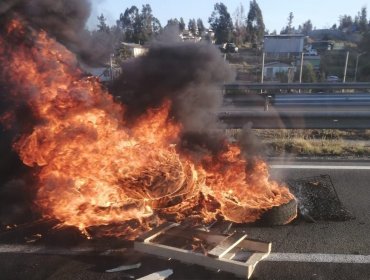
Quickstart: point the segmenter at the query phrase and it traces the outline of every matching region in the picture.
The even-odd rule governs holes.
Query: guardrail
[[[240,94],[224,96],[224,104],[230,108],[224,107],[218,118],[230,128],[240,128],[249,122],[253,128],[270,129],[276,128],[299,129],[360,129],[370,129],[370,93],[340,93],[292,94]]]
[[[311,90],[309,89],[316,90],[359,90],[370,91],[370,83],[366,82],[346,83],[255,83],[240,82],[236,83],[232,83],[224,84],[224,90],[228,91],[229,90],[245,90],[256,91],[261,90],[259,91],[272,90]]]

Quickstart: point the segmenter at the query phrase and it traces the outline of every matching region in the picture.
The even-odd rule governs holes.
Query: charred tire
[[[293,199],[288,202],[288,203],[273,207],[262,214],[260,218],[257,222],[257,224],[267,226],[272,226],[283,225],[288,223],[292,221],[297,215],[297,200]]]

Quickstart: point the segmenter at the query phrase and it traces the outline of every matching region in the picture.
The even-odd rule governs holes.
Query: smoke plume
[[[0,14],[4,13],[15,12],[21,16],[33,27],[42,29],[62,42],[68,44],[79,43],[79,34],[83,31],[86,21],[90,14],[90,2],[87,0],[24,0],[3,0],[0,4]]]
[[[0,17],[4,15],[18,16],[33,28],[45,30],[51,36],[55,38],[61,43],[73,52],[85,63],[93,65],[101,64],[106,62],[113,50],[112,46],[114,39],[114,35],[104,32],[95,33],[94,37],[85,27],[86,22],[90,15],[91,9],[91,5],[90,0],[3,0],[0,4]]]
[[[171,116],[183,125],[183,142],[185,146],[194,145],[199,147],[204,146],[209,150],[215,150],[218,143],[222,142],[222,138],[216,130],[219,126],[217,115],[222,102],[222,96],[220,88],[224,82],[230,81],[233,77],[233,73],[223,59],[219,51],[212,45],[205,43],[187,43],[181,42],[163,43],[155,42],[149,49],[148,54],[139,58],[130,60],[122,65],[123,73],[113,86],[113,94],[119,97],[122,102],[127,105],[126,118],[133,121],[148,109],[160,106],[164,100],[171,100],[172,104]]]

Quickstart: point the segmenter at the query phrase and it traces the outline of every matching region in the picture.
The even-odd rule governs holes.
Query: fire
[[[126,223],[127,234],[137,235],[135,228],[147,229],[154,220],[173,219],[179,221],[192,218],[205,222],[221,217],[238,223],[253,222],[266,210],[288,202],[294,198],[287,189],[269,180],[267,165],[259,159],[251,170],[246,170],[246,162],[243,158],[239,147],[226,143],[228,149],[216,156],[209,155],[197,162],[178,148],[181,125],[170,118],[171,102],[167,100],[158,108],[150,109],[134,123],[127,123],[123,118],[125,107],[114,101],[112,97],[95,78],[84,77],[73,54],[43,32],[32,32],[33,45],[22,43],[15,50],[9,42],[26,33],[20,21],[13,20],[9,25],[6,36],[0,37],[0,61],[6,72],[6,78],[12,85],[11,93],[15,98],[27,100],[38,123],[31,132],[21,136],[14,145],[24,164],[38,168],[38,190],[36,202],[45,217],[54,217],[64,224],[75,226],[84,231],[90,227]]]

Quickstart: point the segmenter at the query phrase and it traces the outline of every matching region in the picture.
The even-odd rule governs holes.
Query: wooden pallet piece
[[[154,255],[165,258],[170,258],[178,260],[185,263],[200,265],[215,270],[220,270],[232,273],[238,276],[243,277],[250,278],[258,262],[268,256],[271,250],[271,243],[249,239],[246,239],[246,234],[242,233],[235,233],[230,236],[221,235],[197,230],[188,230],[185,232],[178,228],[178,224],[171,226],[167,224],[160,229],[149,232],[145,234],[144,238],[137,239],[134,244],[134,248],[138,251]],[[151,242],[153,239],[161,234],[165,235],[174,236],[178,235],[184,237],[197,236],[208,242],[212,242],[218,245],[207,253],[212,253],[212,257],[199,253],[188,250]],[[245,261],[232,260],[238,250],[245,250],[250,251],[250,257]]]
[[[137,241],[146,242],[148,242],[152,240],[159,235],[171,228],[176,227],[179,225],[175,223],[165,222],[167,223],[164,223],[150,231],[143,234],[137,238]]]
[[[223,240],[214,248],[210,251],[208,252],[208,256],[216,258],[221,258],[225,255],[235,247],[242,241],[247,237],[247,234],[239,232],[236,232],[231,235],[227,237]]]

